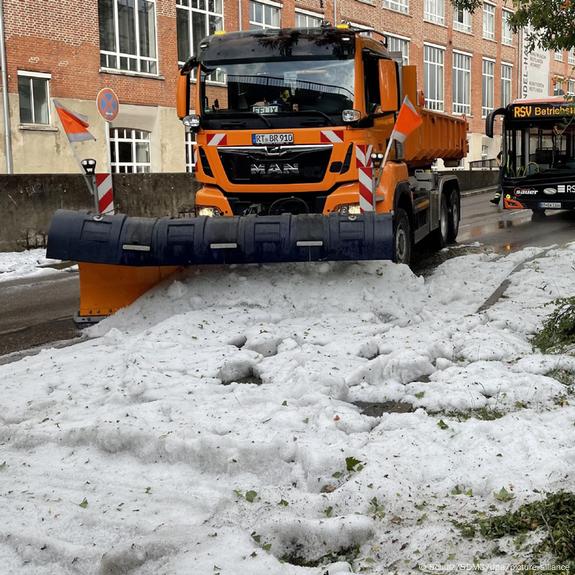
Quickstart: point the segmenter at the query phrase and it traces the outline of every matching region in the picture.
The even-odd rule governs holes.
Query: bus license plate
[[[562,207],[560,202],[540,202],[539,205],[540,208],[549,208],[551,209],[556,208],[560,208]]]
[[[267,134],[252,134],[252,143],[258,145],[271,145],[292,144],[294,141],[294,137],[293,133],[275,133]]]

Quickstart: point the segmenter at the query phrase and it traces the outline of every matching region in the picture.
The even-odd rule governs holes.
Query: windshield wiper
[[[313,109],[311,110],[300,110],[299,113],[302,114],[314,114],[319,115],[326,119],[329,123],[331,125],[335,125],[334,121],[325,113],[319,110]]]

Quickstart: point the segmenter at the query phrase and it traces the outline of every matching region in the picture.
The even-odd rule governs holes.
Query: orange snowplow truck
[[[108,314],[131,301],[178,267],[198,264],[389,259],[409,264],[414,245],[425,240],[440,247],[457,238],[460,214],[460,195],[457,177],[430,171],[437,158],[447,166],[457,165],[467,152],[467,121],[420,108],[415,66],[402,66],[400,54],[389,53],[384,44],[348,26],[324,27],[308,29],[257,30],[210,36],[201,42],[198,55],[182,66],[178,84],[176,109],[186,128],[197,133],[196,177],[201,186],[195,197],[195,217],[183,219],[106,216],[66,211],[56,212],[49,234],[48,257],[81,262],[81,317],[92,318]],[[389,141],[405,95],[413,103],[423,122],[402,144]],[[381,157],[389,146],[389,160],[370,177],[373,157]]]

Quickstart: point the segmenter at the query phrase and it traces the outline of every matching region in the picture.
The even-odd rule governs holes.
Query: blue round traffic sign
[[[112,122],[118,114],[120,105],[118,97],[112,89],[108,88],[103,88],[98,94],[96,100],[98,111],[103,118],[108,122]]]

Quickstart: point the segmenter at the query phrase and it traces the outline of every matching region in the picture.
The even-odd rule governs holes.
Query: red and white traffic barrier
[[[373,146],[364,144],[358,144],[355,146],[356,160],[356,164],[358,173],[359,189],[359,203],[361,212],[374,211],[373,184],[373,163],[371,157]]]
[[[113,215],[114,213],[113,191],[112,182],[112,175],[104,173],[95,174],[98,197],[99,212],[102,214]]]

